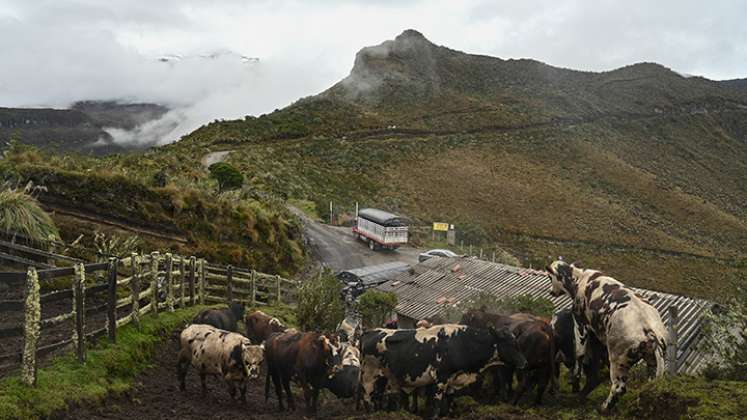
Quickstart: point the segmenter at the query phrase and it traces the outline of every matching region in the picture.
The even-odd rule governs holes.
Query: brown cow
[[[516,338],[520,349],[528,362],[526,372],[518,372],[519,386],[518,392],[514,399],[514,405],[526,390],[536,384],[538,388],[538,393],[534,403],[539,404],[549,379],[552,381],[553,388],[557,387],[554,374],[555,368],[555,344],[553,331],[549,321],[535,315],[526,313],[517,313],[509,316],[490,313],[480,310],[470,310],[464,314],[461,323],[467,325],[479,328],[508,328]],[[494,372],[494,383],[498,384],[499,394],[504,395],[506,399],[510,396],[514,370],[510,366],[498,367]]]
[[[523,394],[532,387],[537,386],[537,392],[534,403],[541,404],[541,399],[548,384],[554,378],[555,366],[555,340],[553,331],[549,322],[543,318],[517,323],[512,331],[516,337],[518,345],[526,359],[528,364],[525,370],[517,373],[519,384],[512,404],[517,404]],[[503,377],[507,381],[511,381],[513,375],[509,374]],[[510,370],[511,366],[505,366],[504,372]]]
[[[268,368],[265,386],[265,402],[269,396],[270,380],[271,378],[278,398],[279,409],[283,411],[282,388],[284,388],[287,395],[288,405],[291,410],[295,410],[295,405],[290,388],[291,379],[298,381],[304,390],[304,395],[307,411],[315,414],[320,390],[326,385],[329,377],[339,363],[340,356],[337,347],[336,339],[316,332],[310,332],[302,333],[294,331],[288,331],[283,333],[277,333],[270,336],[265,343],[265,356]]]
[[[246,329],[246,336],[255,344],[259,344],[265,341],[268,337],[274,333],[283,332],[287,329],[278,318],[272,317],[261,311],[257,310],[247,315],[245,319]]]

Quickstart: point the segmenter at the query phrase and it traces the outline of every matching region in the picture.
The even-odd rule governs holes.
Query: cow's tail
[[[657,336],[653,331],[647,333],[648,339],[651,344],[651,349],[653,352],[653,358],[656,364],[655,377],[660,377],[665,375],[667,371],[667,363],[676,363],[676,360],[667,360],[666,356],[667,350],[667,340],[665,338]]]
[[[656,377],[660,377],[666,374],[666,356],[667,350],[666,348],[667,344],[665,340],[657,338],[656,342],[655,355],[657,367],[656,370]],[[676,360],[670,360],[669,363],[676,364]]]

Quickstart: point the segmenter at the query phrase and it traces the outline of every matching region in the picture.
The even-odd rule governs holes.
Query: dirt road
[[[305,226],[305,231],[311,248],[321,263],[335,271],[349,269],[395,261],[400,261],[412,264],[417,263],[417,256],[422,250],[406,246],[394,251],[373,251],[368,248],[367,244],[355,238],[352,234],[350,228],[329,226],[312,220],[297,208],[289,206],[290,210],[301,218]]]

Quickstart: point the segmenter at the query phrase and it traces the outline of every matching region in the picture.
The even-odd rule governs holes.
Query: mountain
[[[542,268],[549,257],[561,256],[603,270],[631,285],[710,298],[728,297],[731,283],[747,280],[747,92],[726,84],[697,77],[685,77],[657,63],[640,63],[605,72],[584,72],[559,68],[529,59],[509,60],[465,53],[433,44],[417,31],[407,30],[394,39],[358,52],[349,76],[317,95],[301,99],[287,107],[262,116],[208,123],[176,142],[130,158],[107,160],[105,164],[86,163],[95,169],[118,167],[123,174],[137,174],[138,182],[167,182],[167,188],[213,188],[201,161],[209,152],[230,151],[226,158],[246,175],[246,193],[263,202],[278,203],[287,198],[314,202],[318,213],[326,217],[331,200],[337,213],[352,214],[355,204],[382,208],[408,216],[413,222],[413,238],[425,247],[431,245],[429,227],[433,221],[454,223],[464,247],[500,247],[519,257],[523,264]]]
[[[169,110],[161,105],[145,103],[122,103],[114,101],[82,101],[74,103],[69,109],[35,108],[0,108],[0,140],[4,143],[13,138],[17,138],[24,143],[60,151],[74,151],[86,154],[102,155],[127,151],[135,147],[115,143],[110,133],[106,129],[115,128],[125,130],[131,130],[143,123],[159,118]]]

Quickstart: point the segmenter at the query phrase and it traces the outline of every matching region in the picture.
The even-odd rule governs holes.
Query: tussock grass
[[[40,207],[38,202],[34,196],[27,189],[18,189],[0,185],[0,229],[7,231],[19,232],[33,239],[42,241],[59,239],[59,232],[52,218]]]

